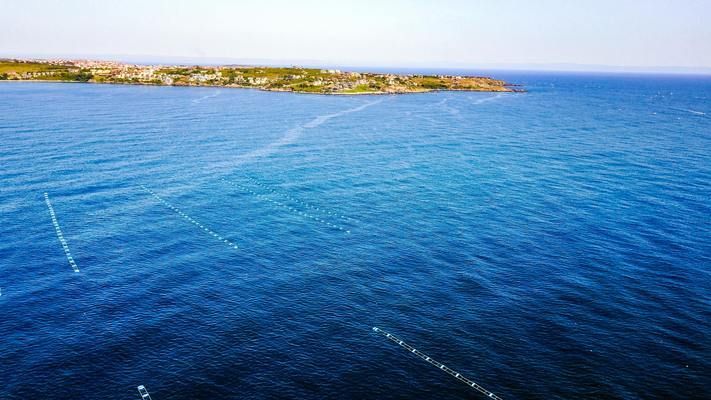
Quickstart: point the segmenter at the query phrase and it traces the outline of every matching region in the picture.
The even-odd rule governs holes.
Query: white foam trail
[[[472,104],[483,104],[483,103],[495,100],[504,96],[504,94],[502,93],[495,94],[497,95],[481,98],[475,99],[471,96],[468,98],[473,99]]]
[[[706,117],[708,116],[707,113],[701,111],[690,109],[679,108],[673,107],[669,107],[670,111],[671,110],[688,113],[695,115]]]
[[[497,400],[502,400],[500,397],[489,391],[473,381],[465,377],[461,374],[455,371],[441,363],[435,360],[391,334],[384,331],[376,327],[372,327],[373,331],[387,338],[430,364],[447,373],[466,384],[470,387],[485,395],[489,398]]]
[[[236,158],[233,166],[239,165],[250,160],[272,154],[281,147],[292,143],[298,139],[303,133],[307,129],[315,128],[332,119],[348,114],[360,111],[366,108],[384,101],[382,99],[367,103],[357,107],[331,114],[319,116],[303,125],[287,130],[283,136],[277,140],[263,147],[241,155]]]
[[[196,99],[192,100],[192,103],[197,104],[207,99],[216,97],[220,95],[222,93],[219,90],[209,95],[206,95]]]
[[[270,193],[283,197],[304,207],[322,213],[326,214],[333,217],[342,219],[346,221],[353,222],[358,221],[353,218],[342,215],[310,204],[302,201],[293,197],[286,193],[282,193],[276,190],[275,188],[263,183],[260,181],[249,176],[245,176],[246,179],[258,186],[259,186]]]
[[[319,217],[297,209],[289,205],[270,198],[266,195],[258,193],[248,187],[238,184],[238,183],[221,178],[221,181],[227,184],[249,193],[261,200],[271,203],[273,206],[282,208],[290,211],[300,216],[305,217],[318,222],[334,229],[350,234],[350,230],[339,225],[334,224]]]
[[[74,272],[80,272],[80,271],[71,254],[67,243],[64,237],[56,217],[55,212],[49,198],[48,193],[45,192],[44,195],[45,201],[50,213],[51,219],[55,229],[55,232],[62,247],[65,253],[67,259]]]
[[[418,113],[413,115],[419,119],[421,119],[433,124],[438,124],[439,122],[435,119],[425,115]]]
[[[706,113],[699,111],[688,109],[684,111],[686,111],[693,114],[698,115],[706,116]]]
[[[460,114],[460,110],[456,108],[449,105],[448,102],[449,99],[446,98],[435,104],[441,107],[449,113],[449,114],[454,115],[458,115]]]
[[[208,228],[165,200],[157,194],[150,189],[141,184],[142,189],[150,194],[165,206],[170,209],[174,212],[179,215],[184,219],[202,230],[206,233],[211,236],[230,247],[234,249],[238,249],[238,246],[234,243],[210,229]]]

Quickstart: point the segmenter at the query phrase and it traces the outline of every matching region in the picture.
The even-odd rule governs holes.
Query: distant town
[[[412,75],[347,72],[335,69],[304,68],[297,66],[286,67],[236,66],[138,65],[107,61],[73,60],[0,59],[0,80],[30,81],[81,82],[116,84],[156,85],[171,86],[208,86],[250,88],[273,91],[320,94],[386,94],[411,93],[448,90],[505,92],[518,90],[503,81],[487,77],[444,75]]]

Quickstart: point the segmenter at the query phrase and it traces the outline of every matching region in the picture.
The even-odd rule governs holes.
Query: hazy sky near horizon
[[[317,1],[313,0],[288,1],[274,0],[250,1],[209,0],[201,1],[152,1],[126,0],[117,2],[70,0],[56,1],[0,0],[0,56],[96,56],[118,55],[253,60],[272,60],[276,62],[313,62],[338,65],[463,67],[493,64],[502,65],[567,63],[622,66],[711,68],[711,0],[600,0],[578,1],[556,0],[484,0],[480,1],[448,0]]]

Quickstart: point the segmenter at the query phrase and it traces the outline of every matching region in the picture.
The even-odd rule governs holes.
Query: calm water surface
[[[136,385],[145,385],[154,399],[475,399],[484,397],[370,330],[374,325],[384,329],[506,399],[703,399],[711,396],[711,78],[549,75],[503,76],[526,86],[528,94],[462,93],[348,97],[296,95],[245,90],[34,83],[1,83],[0,91],[0,399],[137,399]],[[64,238],[80,272],[73,272],[56,232],[43,194],[47,192]]]

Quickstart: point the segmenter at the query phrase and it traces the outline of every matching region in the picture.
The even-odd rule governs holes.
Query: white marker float
[[[372,327],[373,331],[383,336],[409,351],[437,368],[446,372],[452,376],[468,385],[470,387],[485,395],[489,398],[497,400],[502,400],[500,397],[482,387],[473,381],[465,377],[441,363],[431,358],[393,335],[382,330],[376,327]]]
[[[331,223],[319,217],[297,209],[289,205],[270,198],[266,195],[260,194],[249,188],[232,181],[221,178],[221,181],[227,184],[249,193],[261,200],[267,201],[276,207],[281,207],[301,216],[308,218],[323,224],[331,228],[350,234],[350,230],[345,228],[342,226]]]
[[[245,176],[246,179],[258,186],[259,186],[270,193],[283,197],[304,207],[318,212],[323,213],[336,218],[351,222],[358,222],[354,218],[348,217],[307,203],[293,197],[286,193],[279,192],[275,188],[249,176]]]
[[[56,217],[55,212],[49,198],[48,193],[45,192],[44,195],[45,201],[50,213],[51,219],[55,229],[56,234],[61,245],[62,246],[69,264],[75,272],[80,272],[80,271],[71,254],[67,243],[64,237]]]
[[[143,185],[139,186],[151,195],[165,206],[182,217],[184,219],[197,227],[201,229],[206,233],[211,236],[230,247],[234,249],[240,248],[234,243],[222,236],[213,231],[183,212],[182,211],[165,200],[157,194]]]

